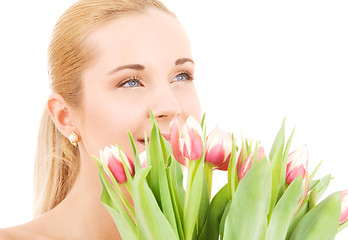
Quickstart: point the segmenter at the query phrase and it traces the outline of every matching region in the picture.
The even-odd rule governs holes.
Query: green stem
[[[187,182],[185,194],[184,207],[184,214],[186,211],[188,200],[188,198],[189,194],[193,179],[193,161],[189,161],[188,171]]]
[[[209,201],[211,198],[211,192],[212,184],[213,170],[213,166],[210,164],[206,162],[205,162],[204,166],[206,178],[207,180],[207,184],[209,197]]]
[[[189,198],[189,195],[193,181],[194,177],[196,173],[199,161],[200,160],[189,160],[188,172],[187,181],[187,185],[185,194],[184,209],[184,214],[185,214]]]
[[[128,181],[124,183],[124,185],[132,198],[133,199],[132,189],[129,182]]]

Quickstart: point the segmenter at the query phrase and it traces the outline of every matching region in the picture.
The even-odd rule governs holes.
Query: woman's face
[[[99,150],[108,145],[118,143],[124,150],[128,156],[133,157],[127,131],[129,130],[133,137],[137,148],[139,152],[144,151],[144,133],[150,136],[151,126],[149,119],[149,108],[153,112],[162,133],[166,137],[169,133],[171,120],[177,115],[181,125],[190,114],[200,121],[201,113],[200,105],[193,82],[194,68],[189,41],[180,23],[173,17],[159,10],[150,9],[146,14],[132,15],[113,20],[91,34],[88,39],[98,54],[95,62],[82,73],[84,96],[83,111],[78,112],[77,130],[81,136],[82,142],[89,155],[99,155]]]

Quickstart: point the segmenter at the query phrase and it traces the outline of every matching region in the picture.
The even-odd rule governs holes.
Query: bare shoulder
[[[33,235],[25,231],[20,227],[10,227],[12,228],[0,229],[0,239],[3,240],[11,240],[28,239],[34,239],[34,236],[31,236]]]
[[[24,232],[19,229],[21,228],[17,227],[10,227],[12,228],[0,229],[0,239],[3,240],[14,240],[23,239],[23,237],[25,237],[29,239],[33,239],[28,234],[24,234]]]
[[[38,232],[34,228],[30,227],[34,224],[35,226],[35,220],[25,224],[8,228],[2,229],[0,229],[0,240],[20,240],[24,239],[29,240],[42,240],[51,239],[47,237],[46,237]]]
[[[6,229],[0,229],[0,239],[3,240],[10,240],[14,239],[11,235],[11,233]]]

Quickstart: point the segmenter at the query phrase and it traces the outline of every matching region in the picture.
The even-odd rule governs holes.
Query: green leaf
[[[309,195],[309,199],[315,204],[325,192],[330,182],[331,178],[331,174],[328,174],[319,180],[318,182],[314,187]],[[309,206],[310,210],[312,207],[313,206]]]
[[[232,198],[227,204],[223,212],[223,214],[221,218],[220,225],[220,230],[219,228],[220,235],[220,239],[223,239],[225,230],[225,225],[226,219],[230,210],[232,202]]]
[[[310,180],[310,184],[309,191],[312,191],[317,184],[318,184],[320,180]]]
[[[201,201],[199,210],[198,221],[198,235],[202,230],[207,217],[207,213],[209,208],[210,198],[209,194],[208,189],[207,179],[205,175],[205,171],[203,171],[203,177],[202,190]]]
[[[209,207],[206,220],[200,235],[198,239],[201,240],[217,240],[219,236],[219,227],[221,219],[222,216],[227,204],[229,201],[228,192],[228,188],[229,188],[228,184],[225,184],[216,194],[213,198]]]
[[[130,206],[130,205],[127,200],[124,196],[119,185],[115,179],[111,172],[105,164],[101,162],[98,158],[93,156],[93,158],[97,164],[99,169],[99,177],[103,187],[107,192],[110,196],[110,197],[113,201],[114,205],[120,213],[124,215],[129,214],[125,211],[124,207],[126,208],[130,215],[134,217],[135,214],[133,209]],[[107,171],[108,175],[112,182],[112,185],[107,177],[105,171]]]
[[[145,149],[146,153],[146,165],[147,167],[150,166],[152,167],[151,161],[152,163],[150,152],[148,138],[146,132],[144,132]],[[151,174],[148,174],[146,178],[148,184],[151,188],[152,184]]]
[[[270,219],[270,221],[267,229],[266,240],[275,240],[284,239],[286,235],[288,228],[295,213],[297,209],[297,205],[300,198],[303,190],[301,192],[302,184],[302,176],[299,176],[293,181],[280,199],[275,207]]]
[[[283,149],[284,142],[285,130],[285,118],[282,123],[282,125],[279,131],[278,132],[276,137],[273,143],[269,156],[271,160],[278,154],[279,150],[279,149]]]
[[[295,129],[293,129],[292,133],[287,142],[283,155],[283,161],[281,166],[280,181],[279,186],[279,190],[276,202],[280,199],[283,194],[285,190],[286,177],[286,173],[288,157],[291,144]]]
[[[99,176],[102,184],[101,202],[111,215],[112,216],[117,227],[122,237],[127,237],[127,239],[137,239],[137,231],[136,226],[134,222],[124,208],[120,200],[116,194],[105,174],[103,168],[102,170],[101,165],[98,165],[100,168]]]
[[[235,193],[238,183],[237,173],[236,169],[237,165],[237,158],[236,145],[234,139],[232,139],[232,150],[229,164],[228,169],[228,193],[229,199],[232,199]]]
[[[304,203],[302,207],[301,207],[297,213],[293,218],[290,224],[287,232],[286,237],[285,239],[288,240],[291,236],[294,230],[297,226],[298,224],[304,216],[308,213],[309,209],[308,205],[309,205],[307,201],[306,203]]]
[[[135,159],[135,172],[139,170],[140,168],[141,170],[141,165],[138,153],[137,152],[137,151],[134,140],[130,132],[128,130],[128,136],[131,143],[132,148],[134,157]]]
[[[172,159],[172,163],[170,166],[170,172],[172,177],[171,178],[173,183],[176,190],[176,193],[179,200],[181,206],[184,206],[185,191],[183,185],[183,174],[181,166],[175,159],[172,155],[171,157]]]
[[[167,176],[166,172],[164,168],[164,162],[160,162],[159,184],[160,188],[160,194],[162,206],[162,211],[164,215],[174,230],[174,232],[178,235],[176,223],[172,200],[167,180]]]
[[[292,234],[290,240],[316,240],[320,239],[325,240],[334,239],[338,226],[340,217],[341,199],[340,192],[336,192],[328,197],[316,206],[305,215],[298,224],[296,228]]]
[[[277,199],[279,190],[280,188],[280,184],[282,181],[281,177],[282,173],[282,169],[284,165],[283,151],[284,147],[285,129],[285,118],[273,144],[270,154],[271,167],[272,171],[272,192],[271,197],[270,210],[268,218],[269,219]]]
[[[330,183],[331,179],[331,174],[327,174],[327,175],[320,179],[318,183],[314,188],[314,190],[315,188],[318,192],[316,200],[317,202],[321,197],[322,196],[323,196],[326,190]]]
[[[253,240],[264,239],[266,233],[267,223],[267,215],[269,210],[271,194],[271,171],[268,159],[264,158],[254,166],[244,177],[240,182],[235,195],[232,201],[231,207],[227,216],[225,224],[224,239],[234,239]]]
[[[150,138],[150,146],[149,146],[152,163],[153,168],[150,173],[152,176],[151,178],[153,186],[159,187],[159,191],[157,197],[155,193],[156,198],[159,203],[161,209],[177,236],[179,234],[177,228],[177,219],[174,212],[171,193],[170,186],[167,176],[167,169],[172,161],[171,157],[172,152],[171,148],[169,144],[163,137],[160,132],[159,128],[153,116],[152,115],[153,127]],[[152,172],[157,171],[157,174]]]
[[[185,202],[188,201],[187,202],[184,207],[184,227],[185,239],[191,239],[195,226],[198,217],[201,201],[202,194],[203,178],[203,159],[201,159],[194,161],[190,161],[191,165],[192,164],[198,165],[197,169],[194,173],[193,177],[192,184],[189,190],[187,190],[187,194],[185,197]],[[196,166],[191,166],[194,167]],[[190,171],[190,166],[189,169]],[[187,200],[186,199],[187,196]]]
[[[120,214],[116,212],[113,208],[111,208],[107,205],[103,204],[106,209],[108,210],[111,215],[113,219],[122,238],[122,239],[133,240],[138,240],[137,234],[136,227],[130,226],[128,221],[124,221],[124,220]]]
[[[127,215],[125,216],[120,214],[116,209],[117,209],[113,202],[110,198],[110,196],[107,192],[105,188],[103,188],[101,196],[101,202],[111,215],[113,219],[122,238],[123,239],[137,240],[137,229],[135,224],[131,218]]]
[[[204,129],[205,122],[206,114],[207,113],[204,113],[201,120],[201,128]]]
[[[151,168],[147,167],[147,168],[139,170],[134,179],[134,188],[133,186],[134,194],[133,192],[135,210],[137,214],[136,217],[136,221],[138,225],[138,235],[139,239],[158,239],[175,240],[179,239],[159,207],[155,198],[145,179]]]
[[[173,204],[173,208],[175,216],[175,218],[177,226],[178,234],[180,238],[180,239],[184,239],[183,222],[183,212],[181,203],[177,192],[177,188],[175,186],[174,181],[175,181],[172,175],[171,169],[166,169],[168,181],[169,183],[169,188],[170,192],[171,200]],[[172,159],[172,164],[170,167],[177,161],[173,160]],[[170,158],[173,158],[171,155]]]
[[[160,190],[160,196],[162,205],[162,209],[161,207],[163,213],[174,230],[174,231],[178,236],[176,221],[175,213],[174,212],[172,200],[167,180],[167,176],[166,171],[164,166],[164,162],[160,162],[159,182]]]
[[[310,180],[312,181],[314,177],[317,172],[323,161],[321,160],[320,162],[316,167],[310,176]]]
[[[166,160],[170,159],[170,160],[172,159],[168,157],[172,154],[172,150],[171,146],[167,140],[162,136],[160,131],[156,123],[156,128],[157,126],[158,130],[159,135],[158,135],[161,145],[162,152],[164,161],[165,161],[165,166],[168,167],[170,165],[168,161]]]
[[[160,134],[158,129],[154,122],[153,127],[151,133],[150,139],[149,148],[151,163],[151,167],[152,167],[149,175],[151,176],[150,179],[151,179],[150,186],[151,189],[160,207],[162,207],[161,199],[160,194],[160,176],[159,178],[160,170],[160,163],[164,161],[162,149],[159,136]]]

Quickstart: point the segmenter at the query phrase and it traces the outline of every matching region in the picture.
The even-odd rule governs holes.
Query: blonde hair
[[[58,21],[54,29],[48,53],[49,57],[48,61],[50,78],[52,91],[61,95],[69,106],[76,108],[81,107],[83,99],[83,92],[81,80],[81,72],[88,67],[96,57],[92,48],[86,45],[86,39],[90,33],[103,24],[109,21],[126,15],[143,13],[149,8],[156,8],[174,16],[162,3],[157,0],[80,0],[69,8],[61,17]],[[74,183],[80,167],[80,163],[79,150],[71,145],[67,138],[60,133],[49,115],[46,107],[43,114],[39,133],[37,150],[35,162],[34,183],[34,212],[35,216],[39,216],[53,208],[65,198]]]

